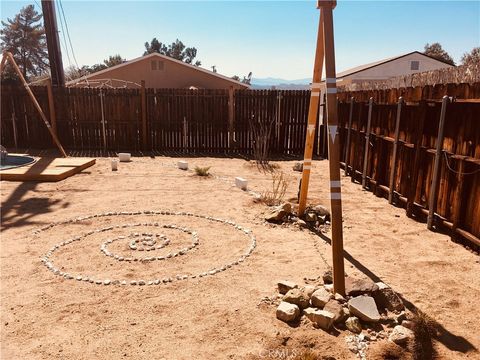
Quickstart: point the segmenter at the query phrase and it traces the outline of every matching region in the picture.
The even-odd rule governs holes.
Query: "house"
[[[248,89],[249,85],[200,67],[191,65],[164,55],[156,53],[152,53],[91,74],[68,82],[65,84],[70,87],[79,86],[101,86],[101,85],[118,87],[121,86],[129,88],[138,88],[143,79],[147,88],[183,88],[187,89],[191,88],[208,89],[227,89],[231,87],[235,89]]]
[[[407,75],[445,68],[455,67],[447,63],[424,54],[418,51],[414,51],[409,53],[402,55],[385,59],[375,62],[363,65],[338,73],[337,74],[337,86],[353,85],[353,89],[356,84],[369,81],[380,81],[387,80],[394,77]]]

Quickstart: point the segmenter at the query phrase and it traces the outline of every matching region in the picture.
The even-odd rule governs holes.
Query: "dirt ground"
[[[290,226],[265,225],[262,216],[266,206],[253,203],[251,195],[232,186],[235,175],[245,177],[251,189],[259,192],[271,186],[270,176],[261,173],[244,159],[190,158],[189,165],[211,166],[212,178],[200,178],[175,168],[176,159],[167,157],[135,157],[131,163],[120,163],[119,172],[111,172],[109,158],[99,158],[96,165],[75,176],[57,183],[1,183],[2,219],[1,230],[1,359],[215,359],[290,358],[302,349],[313,349],[325,358],[354,359],[355,355],[348,350],[345,343],[346,332],[325,332],[306,325],[291,327],[275,318],[275,306],[261,303],[262,298],[276,294],[276,282],[284,278],[304,284],[304,279],[321,275],[331,263],[331,248],[327,242],[310,232]],[[442,234],[427,231],[426,225],[407,218],[403,209],[396,208],[345,178],[342,182],[344,214],[344,231],[347,273],[387,283],[400,293],[410,306],[418,308],[436,321],[439,332],[435,343],[440,359],[480,359],[480,325],[478,308],[480,293],[480,258]],[[150,221],[186,226],[198,232],[200,243],[187,254],[163,261],[144,263],[121,263],[100,253],[100,244],[113,235],[128,235],[133,229],[119,229],[91,235],[55,251],[50,259],[65,272],[85,274],[103,279],[151,279],[179,274],[195,274],[237,260],[251,244],[249,238],[233,227],[199,218],[155,215],[110,216],[56,226],[36,234],[34,230],[50,223],[88,215],[114,211],[167,210],[188,212],[231,220],[252,230],[257,240],[257,247],[245,261],[213,276],[184,280],[157,286],[130,286],[98,285],[54,276],[39,260],[52,246],[74,236],[110,225]],[[328,206],[328,162],[314,161],[310,191],[311,201]],[[171,248],[179,249],[191,241],[187,234],[174,229],[155,228],[171,238],[171,245],[156,252],[164,254]],[[277,163],[291,178],[287,198],[295,197],[300,174],[292,171],[292,160]],[[129,252],[125,241],[111,243],[109,249],[120,254]],[[139,231],[153,230],[147,226],[140,226]]]

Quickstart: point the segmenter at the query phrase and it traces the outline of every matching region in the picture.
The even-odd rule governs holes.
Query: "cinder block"
[[[177,165],[179,169],[184,170],[188,170],[188,162],[184,161],[178,161]]]
[[[247,190],[248,181],[245,179],[240,177],[236,177],[235,180],[235,185],[239,188],[243,190]]]

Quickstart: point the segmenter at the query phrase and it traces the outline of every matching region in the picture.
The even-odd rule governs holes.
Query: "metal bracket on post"
[[[449,96],[444,96],[442,100],[438,133],[436,144],[436,149],[434,166],[432,182],[429,197],[429,209],[427,221],[427,227],[430,231],[433,227],[434,214],[436,210],[438,182],[439,178],[440,164],[444,135],[444,129],[446,113],[447,104],[449,103]]]
[[[399,138],[399,129],[401,117],[401,113],[403,102],[403,97],[399,97],[398,101],[396,119],[394,141],[392,159],[392,164],[390,172],[389,191],[389,203],[391,204],[393,203],[394,189],[396,173],[396,163],[398,146]]]
[[[351,133],[353,114],[353,108],[355,100],[356,99],[352,96],[350,99],[350,103],[349,116],[347,134],[347,138],[345,147],[346,147],[344,163],[345,163],[345,167],[344,170],[345,176],[347,176],[349,172],[348,170],[350,154],[350,149]]]
[[[370,134],[371,120],[373,104],[373,97],[370,97],[369,102],[368,117],[367,122],[367,126],[365,134],[365,147],[364,160],[362,176],[362,188],[366,188],[367,177],[366,172],[367,174],[368,164],[369,149],[370,143]]]

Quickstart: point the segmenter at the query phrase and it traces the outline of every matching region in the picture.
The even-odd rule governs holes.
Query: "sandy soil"
[[[248,178],[251,190],[262,191],[270,186],[270,178],[242,159],[189,158],[190,165],[212,166],[211,172],[219,178],[199,178],[175,168],[176,159],[165,157],[150,158],[144,157],[127,164],[121,163],[118,172],[111,172],[108,158],[98,158],[97,164],[80,174],[58,183],[1,183],[2,219],[1,230],[1,359],[236,359],[276,357],[286,358],[305,348],[311,348],[326,358],[345,359],[356,358],[345,346],[345,332],[326,333],[306,325],[294,328],[275,319],[275,306],[261,303],[262,297],[274,295],[276,282],[282,278],[302,283],[307,278],[320,276],[331,265],[330,248],[327,242],[307,231],[290,226],[270,226],[262,221],[263,205],[253,203],[251,195],[232,186],[234,175]],[[435,343],[440,359],[480,358],[480,323],[478,319],[478,301],[480,294],[480,257],[449,241],[449,236],[427,231],[426,225],[407,218],[403,209],[393,207],[345,178],[343,185],[346,271],[350,274],[388,283],[412,305],[436,320],[440,335]],[[104,256],[99,249],[101,242],[113,235],[127,235],[132,229],[95,234],[61,248],[52,255],[52,261],[64,271],[114,279],[144,279],[202,272],[235,260],[249,247],[249,239],[234,228],[203,219],[172,216],[106,217],[55,227],[34,235],[34,230],[52,222],[103,212],[146,210],[184,211],[232,220],[253,230],[258,242],[257,248],[246,261],[216,275],[155,286],[105,286],[59,278],[42,265],[40,259],[52,246],[64,240],[97,228],[136,221],[155,221],[186,226],[199,232],[200,244],[186,255],[163,261],[153,261],[147,264],[123,263]],[[310,192],[313,202],[328,205],[328,165],[326,161],[315,161]],[[178,249],[191,241],[187,234],[175,230],[155,229],[163,231],[172,241],[168,247],[157,251],[162,255],[170,248]],[[292,179],[287,197],[296,196],[299,173],[292,172],[293,161],[277,163]],[[127,243],[117,242],[110,244],[111,251],[128,254]]]

